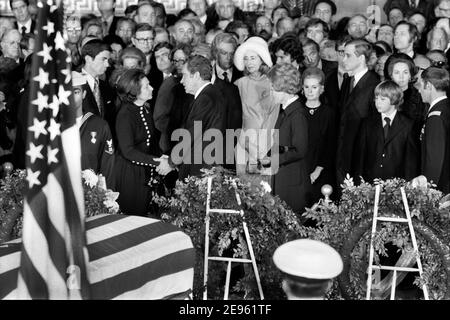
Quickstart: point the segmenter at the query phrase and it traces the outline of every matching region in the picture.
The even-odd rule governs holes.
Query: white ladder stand
[[[414,230],[412,223],[411,216],[404,188],[401,186],[401,194],[406,216],[406,218],[386,217],[378,217],[378,209],[381,191],[381,185],[377,185],[375,193],[374,211],[370,245],[369,262],[367,284],[366,300],[370,300],[372,288],[372,277],[373,269],[380,270],[388,270],[393,271],[392,283],[391,287],[390,300],[395,300],[395,294],[397,278],[397,272],[419,272],[421,278],[423,271]],[[373,243],[373,238],[375,234],[377,225],[377,221],[404,223],[408,223],[408,225],[412,241],[413,249],[413,253],[416,258],[417,268],[402,267],[378,265],[373,265],[374,250]],[[428,291],[426,285],[423,284],[422,288],[425,300],[429,300]]]
[[[240,263],[252,263],[253,269],[256,279],[261,300],[264,299],[260,278],[253,250],[247,225],[244,218],[244,212],[242,208],[240,196],[239,196],[235,182],[233,182],[233,186],[235,193],[238,206],[242,209],[238,210],[222,209],[214,209],[210,208],[212,181],[213,177],[208,177],[206,209],[205,224],[206,224],[205,241],[204,268],[204,285],[203,300],[207,300],[208,263],[210,260],[217,261],[228,262],[224,294],[224,300],[228,300],[231,269],[231,262]],[[209,256],[209,231],[210,217],[212,213],[235,214],[240,214],[243,219],[243,227],[248,248],[251,259],[233,258],[231,257]]]

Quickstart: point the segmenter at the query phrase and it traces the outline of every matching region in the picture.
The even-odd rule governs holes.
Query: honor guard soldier
[[[330,246],[322,242],[308,239],[299,239],[284,244],[277,248],[273,256],[273,260],[276,266],[283,274],[283,278],[282,287],[287,296],[288,300],[323,300],[327,291],[331,288],[333,278],[337,277],[343,270],[343,262],[338,252]]]
[[[72,74],[73,96],[76,109],[76,120],[80,131],[81,151],[82,155],[81,160],[81,164],[82,170],[91,169],[97,174],[101,174],[105,177],[108,188],[114,188],[114,147],[111,132],[107,122],[100,117],[89,111],[83,110],[83,100],[86,96],[86,92],[87,81],[84,75],[73,70]]]

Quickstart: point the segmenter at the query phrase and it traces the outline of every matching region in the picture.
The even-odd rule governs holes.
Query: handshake
[[[161,175],[164,176],[168,174],[170,172],[175,169],[175,166],[171,165],[169,162],[169,157],[166,155],[164,155],[159,158],[155,158],[152,160],[159,162],[159,164],[156,168],[156,172]]]

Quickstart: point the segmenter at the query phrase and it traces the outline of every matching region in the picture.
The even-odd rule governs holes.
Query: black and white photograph
[[[0,0],[0,300],[148,300],[148,308],[162,309],[168,319],[220,319],[234,316],[261,319],[283,319],[282,312],[295,312],[303,304],[292,300],[323,300],[331,306],[335,301],[450,300],[450,77],[450,0]]]

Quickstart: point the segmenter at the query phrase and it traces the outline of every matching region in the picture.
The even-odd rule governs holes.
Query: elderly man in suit
[[[419,91],[424,102],[430,104],[426,117],[426,121],[421,134],[421,170],[421,174],[436,184],[438,189],[445,193],[450,193],[450,107],[448,98],[446,93],[448,90],[450,78],[448,71],[442,68],[430,67],[422,73],[417,85]]]
[[[238,44],[235,38],[231,34],[223,33],[216,36],[212,43],[211,50],[214,60],[212,82],[219,90],[223,94],[226,107],[223,119],[225,129],[237,130],[242,128],[242,103],[238,87],[233,82],[243,76],[243,73],[234,66],[233,60],[234,54]],[[224,144],[224,155],[226,156],[224,166],[229,169],[233,170],[235,169],[234,160],[234,153],[226,153],[226,144]],[[237,138],[233,143],[234,147],[237,142]]]
[[[338,103],[340,118],[338,132],[338,139],[336,159],[337,170],[336,174],[338,184],[342,183],[346,175],[354,176],[355,172],[355,166],[357,155],[356,149],[358,133],[363,119],[376,112],[374,104],[374,89],[380,81],[377,74],[368,70],[367,63],[370,58],[372,50],[371,45],[364,40],[354,40],[349,42],[345,45],[343,61],[343,66],[347,73],[344,77],[340,91],[339,104]]]
[[[204,168],[210,165],[219,165],[223,163],[222,146],[215,148],[213,152],[207,154],[206,149],[209,145],[208,140],[204,135],[206,131],[210,130],[209,133],[223,135],[224,131],[223,125],[224,121],[223,119],[226,108],[223,97],[219,90],[211,84],[212,70],[210,61],[202,56],[196,55],[190,57],[183,69],[183,76],[181,82],[185,89],[186,93],[193,95],[194,99],[188,111],[181,130],[175,130],[172,135],[172,139],[178,138],[180,142],[173,148],[169,160],[170,166],[179,165],[179,180],[183,180],[189,176],[197,176],[201,174],[200,169]],[[167,173],[165,172],[158,172],[161,174]],[[208,159],[210,154],[212,159]]]

